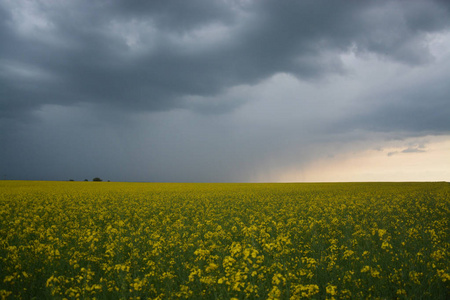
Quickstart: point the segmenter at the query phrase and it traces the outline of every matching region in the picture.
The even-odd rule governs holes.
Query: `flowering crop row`
[[[444,299],[449,296],[450,282],[450,185],[446,183],[357,183],[335,184],[196,184],[142,183],[46,182],[0,181],[0,298],[7,299],[53,298],[58,299],[338,299],[370,298],[391,299]]]

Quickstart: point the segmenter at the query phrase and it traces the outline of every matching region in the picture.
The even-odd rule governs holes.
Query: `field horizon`
[[[383,181],[385,180],[376,181],[378,180],[370,181],[216,181],[212,182],[204,181],[119,181],[107,180],[95,181],[91,179],[87,180],[75,180],[71,179],[65,180],[46,180],[24,179],[0,179],[0,182],[68,182],[80,182],[87,183],[85,182],[106,183],[155,183],[168,184],[172,183],[177,184],[241,184],[307,184],[346,184],[359,183],[363,184],[366,183],[370,184],[383,183],[450,183],[450,181],[442,180],[389,180]]]

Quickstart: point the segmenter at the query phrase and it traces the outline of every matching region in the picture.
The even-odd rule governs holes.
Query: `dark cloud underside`
[[[358,51],[368,51],[410,64],[422,63],[431,57],[427,47],[421,44],[422,35],[448,28],[450,16],[442,3],[429,1],[371,1],[363,2],[341,1],[250,1],[246,2],[232,1],[80,1],[57,5],[18,1],[24,5],[5,2],[0,13],[3,17],[0,50],[3,66],[2,75],[2,105],[11,111],[33,109],[36,105],[54,103],[66,105],[85,102],[137,110],[165,110],[182,106],[185,95],[209,96],[216,95],[226,89],[238,84],[254,84],[277,73],[284,72],[306,79],[345,71],[339,58],[341,52],[354,48]],[[46,76],[18,74],[20,68],[40,73]],[[26,20],[28,14],[33,14],[35,19]],[[29,106],[16,103],[25,101]]]

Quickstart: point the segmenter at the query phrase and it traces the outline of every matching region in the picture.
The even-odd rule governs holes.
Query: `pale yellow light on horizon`
[[[301,170],[291,170],[280,175],[279,182],[338,182],[361,181],[450,181],[450,137],[430,137],[425,147],[414,146],[410,148],[420,152],[403,152],[407,147],[392,146],[386,147],[381,150],[368,150],[364,151],[340,154],[336,156],[312,162],[311,164]]]

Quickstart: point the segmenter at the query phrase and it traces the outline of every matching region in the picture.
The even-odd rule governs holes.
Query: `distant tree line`
[[[102,178],[96,177],[92,179],[92,181],[97,182],[101,182],[104,180],[100,179]],[[73,179],[69,179],[69,181],[76,181]],[[89,181],[88,179],[84,179],[85,182]],[[107,181],[110,182],[110,180]]]

